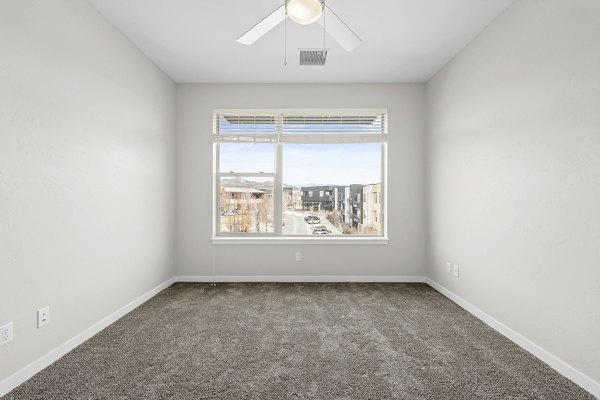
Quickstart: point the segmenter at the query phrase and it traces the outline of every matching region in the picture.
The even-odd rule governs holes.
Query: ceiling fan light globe
[[[310,24],[318,20],[321,15],[323,10],[323,6],[320,0],[286,0],[286,7],[287,15],[296,23],[304,25]]]

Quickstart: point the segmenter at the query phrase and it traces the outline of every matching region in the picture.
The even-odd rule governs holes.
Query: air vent
[[[300,60],[299,64],[302,66],[324,66],[326,61],[328,51],[323,49],[299,49]]]

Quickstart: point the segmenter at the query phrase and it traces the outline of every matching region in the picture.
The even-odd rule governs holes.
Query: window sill
[[[308,237],[304,238],[282,237],[264,237],[260,238],[254,237],[249,237],[245,238],[241,237],[214,237],[210,240],[212,244],[219,245],[239,244],[243,245],[266,244],[270,245],[275,244],[312,244],[317,245],[340,244],[347,244],[354,245],[358,244],[381,245],[385,245],[389,243],[389,239],[385,237],[357,237],[353,238],[335,237],[322,237],[314,238]]]

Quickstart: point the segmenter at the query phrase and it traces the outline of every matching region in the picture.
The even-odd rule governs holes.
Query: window
[[[383,237],[385,230],[383,223],[385,210],[381,195],[385,191],[387,124],[386,112],[379,110],[336,110],[332,112],[304,112],[300,110],[285,110],[269,112],[246,110],[215,110],[213,131],[215,162],[215,202],[214,235],[226,237],[309,237],[315,240],[326,237]]]

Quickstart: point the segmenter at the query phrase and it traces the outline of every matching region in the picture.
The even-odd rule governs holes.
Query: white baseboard
[[[157,294],[171,285],[175,282],[175,278],[171,278],[159,285],[112,313],[93,325],[57,347],[38,359],[29,364],[0,382],[0,398],[44,369],[78,346],[98,333]]]
[[[548,365],[562,375],[583,388],[598,398],[600,398],[600,384],[552,354],[517,332],[502,323],[480,309],[431,279],[426,278],[425,282],[442,294],[479,319],[501,334],[509,339]]]
[[[275,276],[271,275],[267,276],[224,276],[175,276],[176,282],[416,282],[425,283],[427,278],[423,276],[325,276],[291,275]]]

